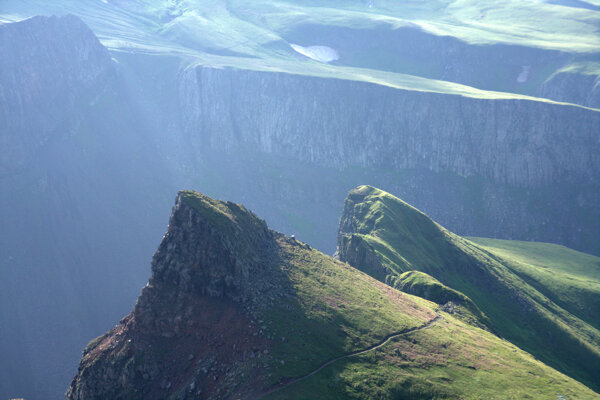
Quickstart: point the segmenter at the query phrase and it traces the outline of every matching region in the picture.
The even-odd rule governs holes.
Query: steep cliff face
[[[65,123],[79,101],[91,101],[86,94],[112,66],[111,58],[106,48],[102,46],[91,30],[78,18],[72,15],[61,17],[34,17],[16,24],[0,25],[0,53],[5,55],[0,66],[0,118],[3,122],[0,128],[0,146],[12,149],[1,157],[0,174],[21,169],[44,144],[53,139],[57,139],[55,130]],[[53,43],[49,43],[48,38],[52,38]]]
[[[200,157],[211,160],[217,173],[235,180],[245,201],[282,229],[301,233],[322,249],[333,251],[333,244],[316,232],[335,231],[336,209],[349,189],[369,181],[405,198],[460,234],[555,242],[593,253],[600,251],[596,238],[600,232],[600,169],[598,133],[600,126],[600,112],[579,107],[524,100],[494,100],[403,90],[345,80],[314,78],[287,74],[197,67],[181,74],[179,91],[186,146]],[[257,185],[279,204],[296,204],[295,213],[316,196],[323,199],[318,206],[326,205],[325,217],[314,221],[320,227],[311,232],[300,224],[290,224],[285,211],[280,214],[253,195]],[[239,193],[230,188],[227,195],[238,199]],[[304,179],[305,171],[311,171],[312,181]]]
[[[531,187],[567,180],[597,184],[600,174],[600,145],[597,140],[600,112],[577,107],[522,100],[488,100],[423,92],[399,90],[370,84],[331,79],[326,80],[295,75],[198,67],[188,70],[182,81],[182,104],[186,126],[197,149],[207,145],[221,149],[246,148],[337,168],[356,166],[397,170],[423,168],[433,171],[450,171],[463,176],[481,176],[498,182],[520,187]]]
[[[252,369],[250,364],[255,354],[262,354],[267,341],[252,315],[270,297],[281,297],[282,286],[274,266],[278,258],[273,234],[263,221],[237,204],[219,202],[205,196],[189,192],[181,192],[177,197],[166,233],[152,260],[152,276],[138,300],[132,313],[111,331],[90,343],[84,352],[78,375],[67,392],[68,399],[199,398],[221,398],[241,389],[249,392],[265,383],[260,368]]]
[[[169,224],[169,228],[153,258],[150,285],[161,289],[162,285],[177,286],[180,293],[192,293],[214,297],[224,297],[240,302],[258,298],[258,294],[263,291],[267,281],[265,274],[270,275],[267,270],[275,257],[274,252],[273,235],[264,222],[239,205],[230,202],[224,203],[213,200],[208,197],[188,192],[181,192],[178,197]],[[196,244],[203,243],[203,247]]]

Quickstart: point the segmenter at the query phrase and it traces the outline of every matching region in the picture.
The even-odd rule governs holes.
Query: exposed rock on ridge
[[[204,196],[182,191],[178,196],[170,219],[169,228],[153,258],[152,265],[153,276],[150,281],[150,286],[172,285],[177,286],[180,292],[207,295],[214,297],[228,297],[236,301],[248,299],[261,286],[258,280],[267,267],[272,257],[268,252],[273,237],[265,222],[235,203],[226,202],[228,208],[224,209],[222,204]]]
[[[139,298],[132,313],[111,331],[90,343],[84,352],[79,371],[67,393],[67,399],[160,399],[223,398],[246,377],[253,387],[260,387],[259,371],[245,364],[265,348],[266,339],[261,336],[253,318],[265,295],[276,296],[281,287],[276,271],[270,268],[277,259],[274,249],[274,235],[263,221],[237,204],[218,202],[197,193],[179,192],[170,219],[169,228],[152,260],[152,277]],[[253,390],[246,387],[247,394]]]

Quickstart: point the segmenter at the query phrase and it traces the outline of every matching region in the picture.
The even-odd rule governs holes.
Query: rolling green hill
[[[455,93],[482,98],[519,98],[523,95],[543,97],[540,86],[561,71],[568,71],[579,80],[586,74],[598,75],[596,67],[583,72],[579,66],[596,59],[600,51],[600,38],[597,33],[600,16],[600,6],[592,1],[550,1],[528,2],[513,0],[443,1],[439,0],[411,1],[370,0],[349,2],[299,1],[253,1],[225,0],[215,1],[193,0],[165,1],[132,0],[81,2],[26,0],[8,0],[0,12],[0,21],[16,21],[29,16],[74,13],[85,20],[108,48],[114,51],[178,56],[187,63],[207,66],[269,71],[361,81],[414,90],[433,90],[440,93]],[[326,63],[301,55],[292,45],[329,47],[339,56],[333,63]],[[551,97],[572,103],[576,97],[573,93],[562,94]],[[585,101],[583,105],[597,107],[596,100]]]
[[[592,399],[598,396],[580,383],[554,370],[508,342],[486,331],[460,321],[435,303],[395,290],[352,267],[325,255],[294,239],[268,229],[264,222],[238,204],[218,201],[194,192],[181,192],[177,198],[167,232],[153,259],[152,276],[137,302],[133,312],[112,330],[91,342],[85,350],[79,371],[67,393],[68,399],[190,399],[194,398],[247,399],[366,399],[479,398],[502,399],[547,398]]]
[[[600,258],[595,256],[575,251],[563,246],[553,244],[492,239],[470,237],[468,239],[497,256],[500,261],[523,279],[562,307],[585,321],[600,330]]]
[[[338,255],[340,259],[384,281],[393,283],[409,271],[421,271],[432,276],[443,284],[467,296],[490,320],[494,331],[547,363],[598,390],[598,374],[600,370],[600,333],[597,328],[598,297],[597,258],[572,251],[558,246],[504,242],[474,239],[481,247],[446,230],[421,212],[386,192],[367,186],[360,186],[349,193],[341,221],[338,242]]]

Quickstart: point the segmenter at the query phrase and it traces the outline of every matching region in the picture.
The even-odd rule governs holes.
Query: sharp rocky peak
[[[217,201],[196,192],[183,191],[178,194],[171,216],[168,229],[152,261],[152,275],[149,286],[176,287],[179,292],[220,297],[227,297],[236,301],[247,301],[254,292],[262,288],[261,283],[265,278],[274,248],[273,235],[264,221],[240,205],[230,202]]]
[[[136,398],[152,399],[167,398],[167,392],[172,399],[219,398],[236,383],[235,388],[247,393],[263,385],[260,369],[247,369],[257,353],[266,358],[267,342],[257,321],[261,320],[260,311],[266,299],[282,292],[281,273],[277,274],[278,253],[277,240],[279,234],[268,229],[265,222],[239,204],[218,201],[196,192],[182,191],[177,196],[167,231],[152,260],[152,276],[138,300],[132,313],[124,318],[114,329],[90,343],[84,352],[78,373],[67,392],[67,398],[73,400],[129,399]],[[236,385],[245,375],[248,385]]]

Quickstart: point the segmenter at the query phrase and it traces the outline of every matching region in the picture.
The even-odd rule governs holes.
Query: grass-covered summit
[[[598,305],[598,287],[597,272],[581,273],[582,267],[569,266],[569,275],[557,267],[572,250],[555,251],[556,262],[546,261],[546,269],[541,269],[532,262],[532,252],[523,251],[520,256],[497,250],[490,251],[452,233],[440,226],[423,213],[388,193],[369,186],[361,186],[349,192],[340,224],[338,243],[339,258],[383,281],[402,288],[407,271],[420,271],[431,276],[441,284],[464,295],[489,318],[492,330],[550,365],[578,379],[596,390],[600,390],[600,333],[598,329],[597,311],[589,311]],[[433,280],[428,286],[433,289],[437,283]],[[578,281],[571,280],[573,276],[579,276]],[[592,263],[599,261],[594,256]]]
[[[325,255],[294,239],[268,229],[263,221],[240,205],[218,201],[194,192],[180,192],[172,213],[168,230],[153,259],[152,276],[131,313],[113,329],[90,343],[84,352],[79,371],[67,393],[68,399],[260,399],[374,399],[462,398],[466,399],[547,398],[592,399],[597,396],[582,384],[550,368],[505,340],[456,318],[435,303],[398,291],[346,264]]]

